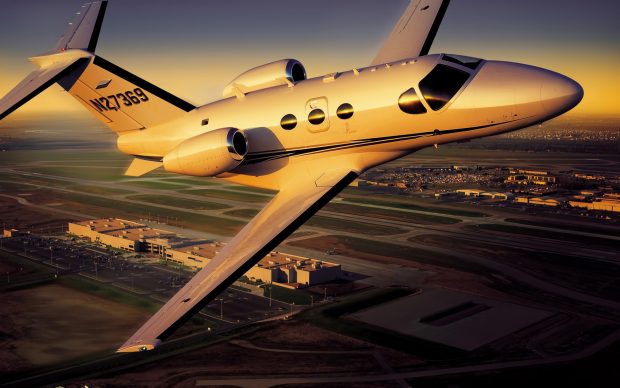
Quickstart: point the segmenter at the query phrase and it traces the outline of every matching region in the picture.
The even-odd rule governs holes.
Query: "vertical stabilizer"
[[[107,0],[84,4],[76,14],[75,18],[70,24],[56,47],[56,51],[65,51],[71,49],[79,49],[94,53],[96,48],[107,5]]]

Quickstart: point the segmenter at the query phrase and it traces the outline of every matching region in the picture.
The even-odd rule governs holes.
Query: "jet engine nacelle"
[[[247,139],[244,133],[235,128],[222,128],[190,138],[184,141],[163,158],[164,169],[169,172],[194,176],[216,176],[234,169],[243,161],[247,153]]]
[[[299,61],[292,59],[284,59],[251,69],[240,75],[228,84],[224,89],[223,96],[226,98],[248,93],[259,90],[288,84],[291,85],[306,79],[306,72],[304,67]]]

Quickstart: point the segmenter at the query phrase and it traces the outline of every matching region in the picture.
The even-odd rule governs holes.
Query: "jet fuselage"
[[[185,140],[222,127],[237,127],[247,136],[248,152],[242,165],[219,177],[254,186],[279,189],[284,176],[278,173],[295,158],[325,158],[334,155],[350,154],[355,166],[362,171],[428,146],[472,139],[520,129],[556,116],[571,108],[581,99],[583,92],[579,85],[563,75],[532,66],[506,62],[474,60],[458,63],[452,59],[461,57],[445,55],[430,55],[389,64],[332,74],[288,85],[273,87],[249,93],[241,97],[232,97],[202,106],[181,119],[157,127],[124,133],[118,139],[119,149],[127,154],[149,157],[163,157]],[[403,94],[413,88],[420,110],[409,114],[398,104],[404,99]],[[447,89],[453,89],[442,104],[437,97]],[[444,72],[429,80],[429,76],[440,65]],[[446,74],[453,69],[457,80],[445,80]],[[316,117],[310,117],[314,110]]]

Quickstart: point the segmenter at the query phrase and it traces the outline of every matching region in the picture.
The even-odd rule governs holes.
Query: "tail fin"
[[[107,0],[85,4],[59,42],[56,51],[29,59],[40,68],[31,74],[0,100],[0,119],[5,117],[56,82],[58,83],[91,112],[94,116],[116,132],[121,132],[149,128],[181,117],[188,112],[195,109],[195,106],[142,79],[94,54],[99,34],[107,4]]]
[[[76,14],[76,16],[69,26],[57,45],[56,50],[58,52],[74,49],[85,50],[94,54],[96,47],[103,20],[107,6],[107,0],[84,4]]]
[[[74,97],[99,119],[115,132],[121,132],[147,128],[179,118],[187,112],[194,110],[195,106],[177,97],[100,57],[95,56],[82,71],[72,73],[62,79],[59,83]]]

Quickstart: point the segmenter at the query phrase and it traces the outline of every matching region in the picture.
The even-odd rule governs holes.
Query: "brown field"
[[[379,373],[382,369],[371,353],[331,354],[290,353],[244,348],[237,343],[248,343],[255,346],[273,349],[281,349],[319,351],[343,351],[364,352],[375,351],[382,354],[385,360],[393,367],[409,367],[419,365],[421,361],[408,355],[351,338],[301,322],[292,321],[269,324],[252,333],[243,335],[230,342],[225,342],[151,363],[112,377],[81,382],[91,386],[174,387],[193,387],[197,379],[211,378],[217,376],[233,376],[246,375],[255,376],[335,373],[358,374]]]
[[[144,321],[150,316],[149,312],[133,308],[123,304],[75,290],[58,284],[52,284],[44,286],[2,293],[0,295],[0,307],[2,311],[0,323],[0,372],[13,372],[28,368],[54,364],[76,359],[93,353],[112,352]]]
[[[323,252],[333,248],[340,254],[349,257],[371,261],[383,265],[396,265],[415,268],[432,274],[425,282],[447,288],[503,299],[504,295],[491,287],[492,280],[488,277],[483,268],[469,264],[455,257],[442,256],[431,251],[387,243],[365,240],[358,238],[334,235],[314,237],[288,243],[290,245]],[[333,261],[338,261],[338,256],[334,256]]]
[[[38,232],[47,231],[51,229],[58,230],[62,227],[66,228],[67,223],[72,220],[61,215],[55,216],[20,204],[14,199],[0,196],[0,219],[6,228],[24,228]],[[41,203],[45,203],[45,200],[50,201],[50,197],[40,197]],[[32,200],[34,196],[24,196],[25,199]]]

